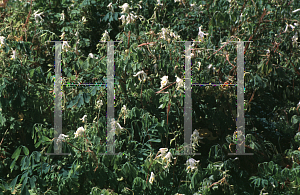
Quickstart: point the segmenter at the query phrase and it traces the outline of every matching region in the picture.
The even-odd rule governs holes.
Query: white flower
[[[96,108],[100,108],[103,104],[102,100],[98,101],[97,100],[96,107]]]
[[[66,49],[64,48],[69,47],[70,49],[70,47],[67,41],[63,41],[62,48],[62,49]],[[66,51],[68,51],[67,48]]]
[[[82,18],[82,22],[85,23],[87,21],[84,15]]]
[[[212,66],[212,65],[211,63],[208,67],[209,70]]]
[[[153,183],[155,180],[155,176],[153,172],[151,172],[151,177],[150,175],[149,183],[153,184]]]
[[[105,30],[105,31],[102,35],[102,41],[110,40],[110,38],[109,34],[107,30]]]
[[[163,76],[161,79],[161,85],[160,89],[164,88],[167,84],[168,82],[168,76]]]
[[[192,143],[198,143],[200,141],[201,143],[201,140],[199,140],[204,138],[199,136],[199,132],[195,129],[192,135],[191,134],[191,139]]]
[[[94,58],[94,55],[91,53],[89,53],[88,57],[93,58]]]
[[[292,28],[293,31],[295,27],[294,26],[290,24],[290,26],[287,22],[286,24],[286,27],[284,32],[287,32],[288,28],[288,27]]]
[[[180,78],[176,76],[177,90],[181,87],[183,87],[183,79]]]
[[[134,23],[136,20],[137,16],[131,13],[130,14],[129,13],[125,19],[125,15],[123,15],[118,19],[122,19],[122,24],[123,26],[126,22],[126,24]]]
[[[112,2],[110,2],[108,6],[107,6],[111,12],[114,12],[114,9],[112,5]]]
[[[197,4],[194,3],[189,5],[191,6],[192,7],[193,7]]]
[[[83,118],[81,118],[79,119],[83,121],[81,122],[85,122],[85,117],[86,119],[87,115],[84,115]]]
[[[63,139],[64,141],[67,136],[68,138],[68,135],[60,134],[56,141],[57,144],[62,142]]]
[[[167,160],[168,162],[172,162],[171,159],[173,158],[171,152],[169,152],[162,158],[164,162],[164,160]]]
[[[198,70],[200,70],[201,64],[201,62],[198,62]]]
[[[120,135],[118,134],[125,128],[121,127],[121,125],[116,121],[115,121],[114,117],[111,122],[111,126],[112,130],[110,131],[115,132],[116,135]]]
[[[147,77],[146,73],[142,70],[143,71],[139,71],[136,75],[133,75],[135,78],[137,75],[140,82],[143,80],[145,82]]]
[[[124,114],[126,111],[126,106],[124,104],[123,107],[122,106],[121,110]]]
[[[295,42],[296,43],[298,39],[298,33],[296,32],[294,36],[292,38],[292,42]]]
[[[0,36],[0,49],[3,45],[4,47],[5,41],[5,37],[4,36]]]
[[[179,2],[181,2],[181,0],[174,0],[174,3]]]
[[[128,3],[124,3],[121,7],[120,5],[119,8],[122,8],[122,12],[120,13],[129,13],[129,8],[130,8]]]
[[[158,153],[162,153],[156,157],[159,158],[159,157],[164,158],[167,152],[168,152],[168,148],[160,148]]]
[[[157,0],[157,5],[163,5],[161,2],[161,0]]]
[[[12,52],[13,54],[11,56],[11,60],[16,59],[16,50],[13,50]]]
[[[34,11],[34,15],[33,13],[36,23],[43,21],[43,17],[42,19],[41,14],[43,14],[43,12],[39,13],[38,14],[39,10],[38,9],[35,13]],[[40,20],[40,21],[39,22],[39,20]]]
[[[268,49],[266,51],[268,56],[269,53],[270,55],[270,50]]]
[[[119,19],[123,20],[122,21],[122,25],[124,25],[126,23],[126,19],[125,15],[122,15]]]
[[[78,30],[75,34],[75,36],[78,36]]]
[[[162,28],[161,31],[163,32],[160,33],[161,37],[159,38],[162,38],[166,40],[167,38],[167,29],[166,28]]]
[[[74,132],[75,138],[76,138],[80,136],[83,136],[84,132],[85,131],[83,127],[79,127],[75,133]]]
[[[61,17],[60,20],[64,21],[65,19],[65,14],[63,13],[61,13]]]
[[[298,102],[297,107],[299,107],[300,105],[300,100],[299,103]]]
[[[191,158],[186,161],[186,162],[188,173],[190,169],[193,170],[197,168],[197,164],[201,161],[198,160],[197,162],[195,159]]]
[[[201,25],[199,28],[198,37],[200,41],[203,41],[204,39],[204,35],[208,35],[208,33],[206,33],[202,32],[201,28],[203,27]]]
[[[63,32],[61,36],[60,35],[61,39],[64,39],[65,35],[65,32]]]
[[[300,11],[300,7],[299,9],[297,9],[291,12],[294,13]]]

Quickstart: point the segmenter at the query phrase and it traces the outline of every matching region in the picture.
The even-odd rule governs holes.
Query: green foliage
[[[8,1],[5,7],[0,7],[0,76],[0,189],[2,194],[139,194],[254,194],[300,194],[300,160],[299,69],[299,42],[296,36],[299,32],[299,12],[292,12],[300,7],[299,1],[283,1],[265,0],[241,2],[234,0],[183,1],[159,1],[153,0],[128,2],[129,9],[121,8],[125,1],[75,0],[51,1]],[[244,52],[245,66],[245,147],[247,153],[252,152],[254,156],[229,156],[235,149],[233,134],[236,129],[236,88],[227,86],[192,86],[192,125],[203,139],[194,149],[200,156],[174,156],[184,150],[184,88],[175,82],[177,77],[184,79],[185,67],[185,47],[181,41],[201,41],[192,43],[192,83],[236,83],[236,46],[234,42],[222,47],[227,41],[246,40]],[[55,40],[68,41],[69,47],[62,47],[62,84],[96,83],[107,83],[107,43],[98,41],[120,40],[114,44],[115,128],[113,135],[107,135],[107,86],[90,85],[62,86],[62,133],[68,136],[61,140],[54,138],[53,118],[54,106],[54,59],[55,47],[49,41]],[[62,152],[72,154],[68,156],[50,156],[44,154],[53,152],[55,141],[62,141]],[[107,149],[106,140],[114,137],[116,155],[103,155]],[[168,76],[169,83],[161,87],[162,76]],[[201,163],[189,166],[191,158]],[[134,76],[143,70],[147,77]],[[80,126],[85,129],[83,135],[78,135]],[[200,37],[199,27],[207,35]],[[79,119],[86,115],[84,121]]]

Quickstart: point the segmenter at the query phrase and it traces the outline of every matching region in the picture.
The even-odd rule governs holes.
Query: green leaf
[[[77,108],[80,108],[83,104],[84,106],[84,101],[83,96],[81,93],[77,106]]]
[[[12,159],[16,159],[17,160],[19,156],[21,151],[21,147],[17,148],[17,150],[13,153],[12,158]]]
[[[153,142],[160,143],[162,141],[159,139],[151,139],[149,140],[145,143],[149,142]]]
[[[30,75],[29,73],[30,78],[32,78],[34,74],[35,69],[32,69],[29,71]],[[48,74],[49,74],[49,73],[48,72]]]
[[[114,20],[118,21],[118,13],[116,11],[114,14]]]
[[[108,13],[104,16],[102,20],[106,22],[108,20],[110,12]]]
[[[24,185],[24,182],[21,189],[22,190],[21,193],[21,195],[30,195],[30,194],[26,185]],[[26,178],[24,181],[26,180],[26,184],[27,183],[27,179],[29,178]]]
[[[13,192],[18,178],[19,176],[19,175],[14,179],[13,180],[10,184],[10,187],[13,189],[11,191]]]
[[[300,116],[294,115],[293,115],[291,119],[291,123],[296,124],[300,121]]]
[[[92,90],[91,94],[93,97],[96,93],[96,86],[94,86]]]
[[[25,146],[23,146],[23,151],[25,155],[29,155],[29,149]]]
[[[90,99],[90,95],[88,93],[84,93],[83,96],[84,99],[86,103],[89,103]]]
[[[34,190],[35,186],[36,179],[34,174],[29,180],[30,182],[30,186],[32,190],[33,188]]]

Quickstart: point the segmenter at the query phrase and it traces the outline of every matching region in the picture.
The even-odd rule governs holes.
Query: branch
[[[258,29],[264,17],[267,13],[266,12],[266,8],[264,8],[262,15],[256,28],[253,33],[253,36],[252,34],[248,41],[251,41]],[[244,52],[244,56],[249,46],[250,42],[247,42],[246,45]]]
[[[159,93],[169,93],[167,92],[161,92],[172,85],[176,83],[176,81],[172,83],[166,87],[157,92],[154,92],[158,94]]]
[[[213,55],[214,55],[218,52],[228,44],[229,44],[229,43],[233,38],[235,36],[232,36],[230,41],[227,42],[220,48],[214,53],[206,59],[210,59],[212,56]]]

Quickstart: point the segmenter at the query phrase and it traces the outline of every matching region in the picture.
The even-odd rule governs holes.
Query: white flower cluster
[[[63,41],[62,48],[63,50],[68,51],[67,47],[68,48],[71,48],[68,43],[67,41]]]
[[[168,152],[168,148],[160,148],[158,152],[159,155],[155,158],[158,159],[156,158],[161,158],[163,163],[166,161],[167,161],[167,165],[165,167],[166,169],[171,161],[172,163],[172,159],[174,159],[171,153],[172,152]]]
[[[110,40],[110,38],[109,34],[107,30],[105,30],[105,31],[102,35],[102,36],[101,40],[104,41]]]
[[[195,159],[191,158],[186,161],[187,169],[186,169],[189,173],[191,169],[191,171],[192,171],[198,168],[197,167],[197,166],[200,161],[201,160],[196,161]]]
[[[176,76],[177,90],[181,87],[183,87],[183,85],[185,89],[185,84],[183,81],[184,80]]]
[[[164,88],[168,83],[168,76],[163,76],[161,79],[161,85],[160,89]]]
[[[0,36],[0,48],[2,48],[5,44],[5,37],[4,36]]]
[[[201,43],[204,39],[204,35],[208,35],[208,33],[206,33],[202,32],[201,28],[203,27],[201,26],[199,27],[198,38],[200,42],[201,40]]]
[[[137,16],[132,13],[129,13],[126,18],[126,16],[125,15],[123,15],[118,19],[122,20],[122,25],[133,23],[136,21],[137,17]]]
[[[83,127],[79,127],[75,133],[74,132],[75,138],[76,138],[80,136],[83,136],[85,129]]]
[[[103,106],[103,104],[102,100],[98,100],[96,104],[96,108],[99,109]]]
[[[64,141],[66,137],[70,137],[68,135],[60,134],[56,141],[57,144],[61,143],[63,139]]]
[[[121,6],[118,7],[122,9],[122,12],[120,13],[129,13],[129,9],[131,9],[128,3],[125,3]]]
[[[172,37],[176,39],[180,39],[180,35],[177,35],[173,32],[167,28],[162,28],[161,31],[161,33],[159,33],[160,37],[161,38],[165,40],[170,41]]]
[[[289,26],[292,30],[293,32],[295,27],[293,25],[286,23],[286,27],[284,32],[287,32]],[[295,22],[295,24],[296,24],[296,23]]]
[[[199,132],[195,129],[193,133],[194,134],[192,134],[190,139],[192,144],[192,148],[195,149],[196,145],[199,146],[199,143],[204,143],[200,140],[204,138],[202,137],[200,137]]]
[[[132,10],[131,14],[129,11],[131,8],[128,3],[124,3],[122,6],[118,6],[123,9],[122,10],[121,14],[124,14],[119,18],[122,22],[122,25],[131,24],[129,23],[134,23],[136,20],[138,18],[145,21],[145,18],[144,17],[140,15],[136,15]],[[140,8],[142,7],[138,4]]]
[[[43,20],[43,17],[42,19],[41,14],[43,14],[43,12],[39,13],[38,14],[39,10],[35,11],[33,15],[37,24],[38,23],[40,22],[40,24]]]
[[[112,128],[111,132],[114,132],[114,133],[113,133],[110,135],[115,135],[113,134],[115,133],[116,135],[120,135],[118,134],[125,128],[121,127],[121,125],[113,118],[111,121],[111,128]]]
[[[142,81],[145,82],[147,78],[147,74],[142,70],[143,71],[139,71],[137,74],[133,75],[134,77],[138,76],[139,81],[142,82]]]

